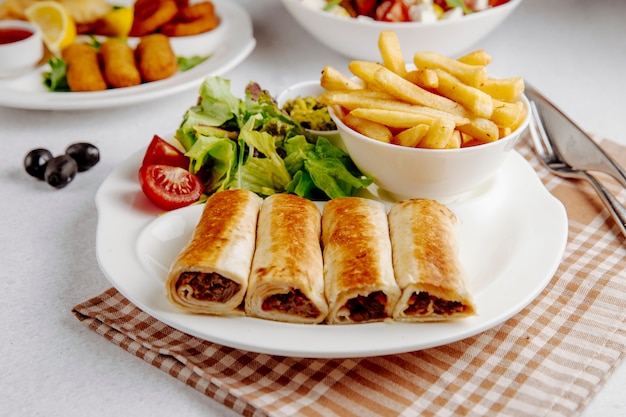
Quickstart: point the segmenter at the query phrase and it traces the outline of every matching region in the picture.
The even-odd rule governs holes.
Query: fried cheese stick
[[[159,33],[143,36],[136,48],[136,53],[138,68],[144,82],[148,82],[160,80],[167,78],[175,74],[178,69],[177,59],[171,47],[168,37]]]
[[[135,64],[135,56],[133,50],[128,46],[126,42],[120,39],[110,39],[100,45],[100,55],[102,60],[104,77],[109,86],[115,88],[127,87],[137,85],[141,83],[141,76]]]
[[[101,73],[99,62],[98,54],[95,49],[85,43],[75,43],[65,48],[62,52],[62,57],[67,65],[67,81],[71,91],[101,91],[107,89],[107,85]]]

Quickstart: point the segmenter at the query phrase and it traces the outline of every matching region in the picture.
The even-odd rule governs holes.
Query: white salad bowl
[[[468,50],[497,27],[518,7],[522,0],[511,0],[505,4],[454,19],[437,21],[432,23],[418,22],[382,22],[367,18],[354,18],[337,15],[307,6],[302,0],[282,0],[284,6],[296,21],[317,40],[329,48],[349,58],[374,61],[380,59],[377,43],[380,32],[384,30],[392,30],[396,32],[403,50],[407,52],[424,51],[436,51],[442,54],[452,56]]]

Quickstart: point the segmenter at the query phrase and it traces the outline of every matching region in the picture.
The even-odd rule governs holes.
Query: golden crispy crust
[[[475,309],[469,293],[463,268],[458,257],[458,219],[450,209],[434,200],[422,199],[412,199],[394,203],[389,214],[390,233],[393,252],[393,262],[397,282],[402,291],[402,296],[394,312],[394,319],[409,321],[428,321],[445,320],[475,315]]]
[[[62,57],[67,65],[67,70],[66,77],[71,91],[101,91],[107,89],[107,85],[101,73],[98,54],[94,48],[84,43],[74,43],[65,48],[62,52]]]
[[[141,76],[136,66],[134,51],[128,46],[126,42],[120,39],[112,39],[112,38],[101,44],[99,51],[103,67],[103,72],[106,82],[110,87],[117,88],[132,86],[137,85],[141,83]]]
[[[244,190],[228,190],[213,194],[206,202],[201,217],[190,241],[177,257],[170,270],[166,283],[166,290],[169,301],[191,313],[242,315],[243,311],[238,308],[242,302],[248,286],[248,281],[255,245],[257,219],[262,199],[252,192]],[[225,300],[209,293],[209,278],[215,279],[220,291],[225,290],[221,284],[225,282],[232,285],[233,290]],[[185,279],[185,273],[194,275],[196,279]]]
[[[136,55],[138,68],[144,82],[149,82],[156,81],[167,78],[175,74],[178,69],[177,59],[173,51],[168,37],[162,34],[150,34],[142,37],[136,48]]]
[[[260,211],[257,229],[257,244],[250,277],[250,283],[245,305],[246,313],[251,316],[287,322],[315,324],[323,321],[327,313],[327,305],[324,295],[323,260],[320,244],[321,214],[314,202],[298,196],[287,194],[276,194],[266,198]]]
[[[333,199],[325,204],[322,222],[322,240],[324,251],[325,290],[330,309],[327,321],[331,323],[347,323],[380,321],[391,317],[393,309],[400,293],[399,289],[394,278],[386,212],[384,205],[376,201],[354,197]],[[371,303],[376,300],[380,302],[376,312],[372,311]],[[365,310],[359,314],[358,309]]]

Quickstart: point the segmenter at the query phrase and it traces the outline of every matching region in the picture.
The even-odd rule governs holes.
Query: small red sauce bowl
[[[40,30],[37,26],[27,21],[15,20],[0,20],[0,77],[14,77],[25,73],[35,68],[43,56],[43,44]]]

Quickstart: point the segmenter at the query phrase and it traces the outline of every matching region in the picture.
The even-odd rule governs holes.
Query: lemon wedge
[[[97,20],[94,26],[94,32],[99,35],[114,37],[126,37],[130,31],[133,21],[133,8],[129,7],[120,7],[113,9]]]
[[[64,48],[75,42],[76,36],[76,24],[65,8],[60,3],[53,1],[43,1],[34,3],[29,7],[24,12],[27,19],[35,24],[40,28],[44,42],[48,48],[54,55],[59,56]]]

